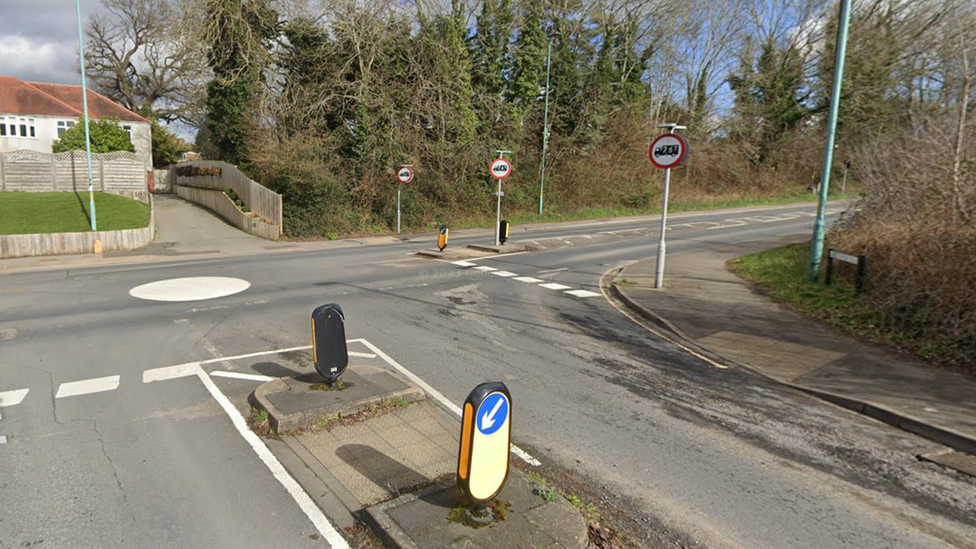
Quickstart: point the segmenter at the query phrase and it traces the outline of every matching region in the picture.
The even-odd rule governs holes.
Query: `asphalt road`
[[[308,315],[317,304],[339,302],[347,314],[347,337],[368,340],[457,404],[482,380],[504,380],[513,394],[513,438],[549,468],[568,473],[604,506],[628,517],[634,532],[648,546],[669,543],[723,547],[805,548],[976,547],[976,483],[914,458],[934,444],[791,391],[742,370],[718,368],[683,352],[625,318],[601,292],[599,279],[614,266],[655,255],[657,237],[628,235],[627,230],[657,226],[656,218],[550,225],[513,233],[513,238],[548,238],[587,234],[592,240],[538,252],[481,259],[470,266],[414,258],[413,251],[430,245],[429,234],[386,244],[313,251],[13,273],[0,277],[0,329],[17,329],[0,340],[0,395],[23,398],[18,404],[1,403],[0,434],[9,438],[0,448],[0,547],[325,547],[319,530],[249,445],[213,394],[218,390],[239,407],[258,382],[214,377],[212,389],[195,376],[144,384],[146,370],[204,360],[308,345]],[[810,231],[809,205],[750,212],[720,212],[672,217],[669,253],[789,235],[803,239]],[[193,276],[237,277],[251,283],[247,290],[227,297],[195,302],[156,302],[130,297],[129,289],[154,281]],[[202,369],[285,376],[288,369],[272,356],[246,361],[210,363]],[[474,231],[453,236],[452,245],[490,241],[488,233]]]

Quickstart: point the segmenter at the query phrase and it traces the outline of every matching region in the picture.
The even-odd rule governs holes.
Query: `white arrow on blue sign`
[[[484,435],[490,435],[498,431],[505,423],[508,417],[509,404],[507,399],[504,394],[496,392],[491,394],[483,400],[479,407],[477,414],[477,426],[480,433]]]

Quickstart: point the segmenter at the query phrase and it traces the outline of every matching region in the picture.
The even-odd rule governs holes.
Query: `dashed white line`
[[[591,291],[580,289],[582,290],[577,290],[567,291],[563,293],[583,298],[588,297],[595,297],[601,295]]]
[[[559,269],[554,269],[538,271],[538,274],[542,274],[558,272],[565,271],[569,269],[567,268],[557,268]]]
[[[546,284],[540,284],[539,287],[540,287],[552,290],[567,290],[572,287],[556,283],[548,283]]]
[[[477,265],[474,263],[462,260],[458,261],[452,262],[452,264],[463,267],[471,267]]]
[[[365,358],[376,358],[377,355],[370,353],[366,353],[354,352],[350,351],[349,353],[348,351],[348,356],[358,357]]]
[[[265,382],[274,380],[275,378],[263,375],[224,371],[213,371],[209,374],[214,377],[220,377],[253,381],[258,381]]]
[[[20,389],[16,390],[12,390],[3,392],[0,392],[0,407],[4,407],[17,405],[21,403],[28,393],[30,389]]]
[[[531,277],[530,277],[524,276],[526,277],[517,277],[513,279],[521,282],[528,283],[537,284],[543,282],[543,280]]]
[[[495,272],[491,272],[491,274],[501,277],[513,277],[517,276],[517,273],[513,273],[508,271],[493,271]]]
[[[486,266],[478,266],[473,269],[487,272],[496,271],[497,269],[492,267]]]
[[[201,365],[198,361],[190,363],[158,368],[147,370],[143,372],[143,383],[148,383],[167,380],[196,375]]]
[[[4,444],[7,443],[7,437],[5,436],[0,436],[0,444]]]
[[[120,375],[103,377],[64,383],[60,385],[54,398],[64,398],[114,390],[118,388],[120,381]]]

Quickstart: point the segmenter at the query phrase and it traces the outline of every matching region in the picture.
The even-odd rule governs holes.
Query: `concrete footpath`
[[[976,379],[939,368],[892,351],[845,337],[793,312],[754,291],[749,284],[726,270],[725,263],[732,258],[796,242],[795,237],[668,255],[663,290],[653,290],[655,259],[629,264],[617,274],[611,291],[633,310],[685,344],[725,364],[742,366],[795,388],[969,454],[976,454]],[[976,463],[970,456],[962,456],[969,464]]]

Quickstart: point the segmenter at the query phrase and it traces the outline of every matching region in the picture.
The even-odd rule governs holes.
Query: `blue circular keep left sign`
[[[505,424],[508,419],[509,409],[509,403],[507,398],[503,393],[497,392],[493,392],[484,399],[479,406],[476,416],[476,423],[478,431],[484,435],[490,435],[496,432]]]

